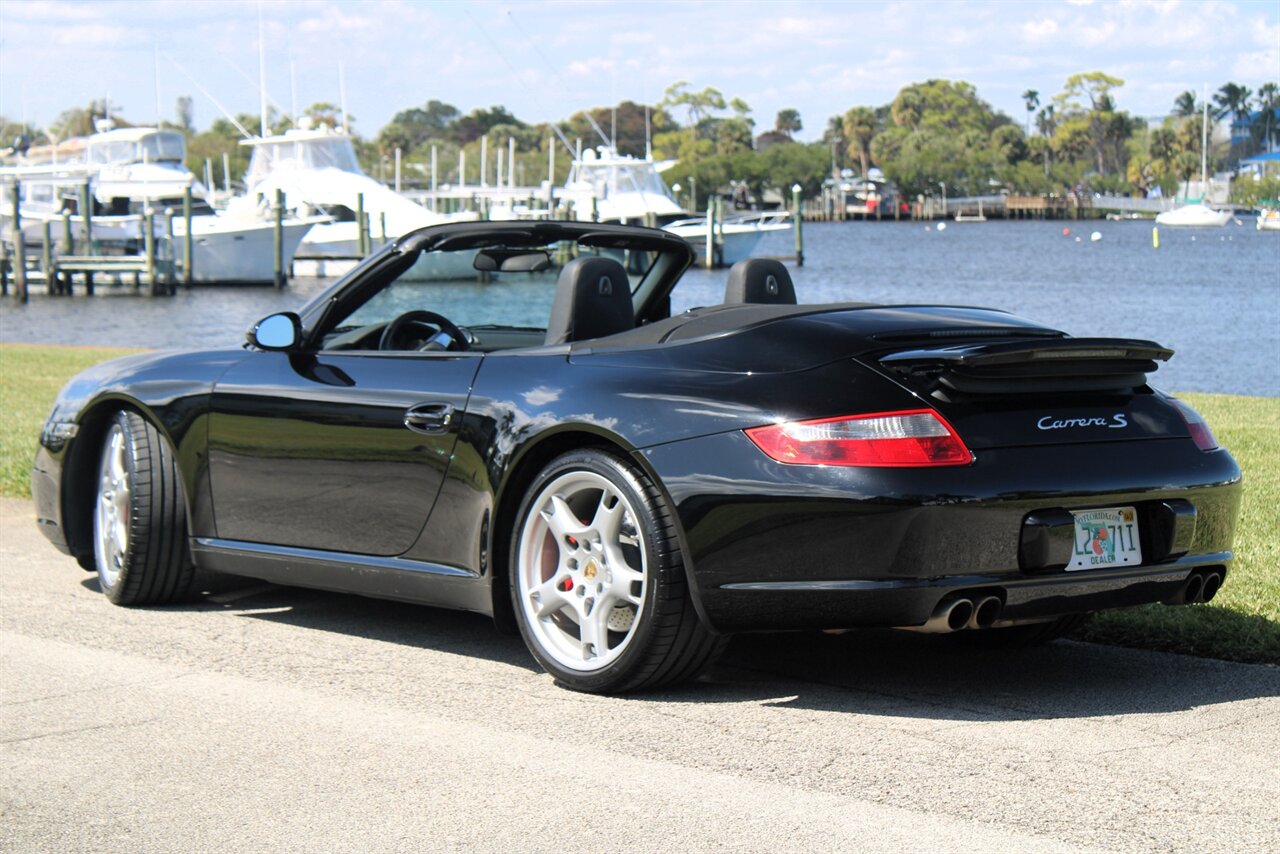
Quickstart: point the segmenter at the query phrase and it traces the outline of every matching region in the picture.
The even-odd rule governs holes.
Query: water
[[[853,301],[979,305],[1004,309],[1079,336],[1112,336],[1153,339],[1176,350],[1173,360],[1160,368],[1154,382],[1166,389],[1280,396],[1280,234],[1255,231],[1247,218],[1244,225],[1215,229],[1161,229],[1161,249],[1152,249],[1150,222],[1063,223],[1030,221],[948,225],[942,232],[919,223],[838,223],[805,225],[806,264],[792,273],[802,302]],[[129,289],[100,288],[98,297],[50,298],[38,294],[24,307],[11,298],[0,299],[0,341],[83,345],[170,347],[239,346],[249,325],[269,313],[296,307],[328,285],[328,281],[299,279],[281,293],[270,288],[202,287],[159,299],[136,295]],[[691,270],[675,292],[674,309],[720,302],[726,271]],[[757,254],[792,255],[791,234],[767,236]],[[442,305],[466,299],[475,286],[441,286]],[[1094,230],[1103,236],[1097,243],[1088,239]]]

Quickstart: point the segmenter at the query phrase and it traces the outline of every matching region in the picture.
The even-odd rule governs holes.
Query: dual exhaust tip
[[[966,597],[945,600],[939,604],[927,622],[921,626],[905,627],[923,633],[950,633],[967,629],[983,629],[991,627],[998,620],[1003,604],[999,597],[991,595],[971,599]]]
[[[929,619],[921,626],[901,627],[906,629],[923,633],[951,633],[968,629],[984,629],[993,626],[999,618],[1003,607],[1003,601],[993,594],[979,597],[963,597],[945,600],[938,605]],[[1168,604],[1188,604],[1207,603],[1213,599],[1223,584],[1224,575],[1219,569],[1192,571],[1177,597],[1167,600]]]
[[[1224,579],[1222,572],[1218,570],[1193,571],[1187,579],[1181,591],[1173,599],[1168,600],[1168,604],[1192,604],[1205,603],[1212,600],[1221,587]]]

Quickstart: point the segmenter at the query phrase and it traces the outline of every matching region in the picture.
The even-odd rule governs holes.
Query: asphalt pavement
[[[993,652],[957,645],[953,639],[892,632],[742,636],[706,678],[678,689],[628,698],[587,697],[557,688],[520,645],[478,616],[244,581],[188,606],[120,609],[98,594],[95,578],[52,548],[35,529],[29,502],[2,500],[0,512],[0,848],[6,852],[393,851],[1277,851],[1280,842],[1280,669],[1060,641],[1035,650]]]

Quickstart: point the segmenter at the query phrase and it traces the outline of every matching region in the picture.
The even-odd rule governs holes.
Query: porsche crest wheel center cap
[[[587,579],[594,579],[598,573],[598,567],[595,560],[589,561],[584,570],[584,574]]]

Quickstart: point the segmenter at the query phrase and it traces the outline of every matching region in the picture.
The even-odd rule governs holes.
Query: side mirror
[[[260,349],[272,351],[279,351],[293,349],[301,342],[302,336],[301,320],[297,314],[291,311],[271,315],[258,322],[247,334],[247,339],[250,344]]]

